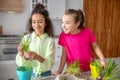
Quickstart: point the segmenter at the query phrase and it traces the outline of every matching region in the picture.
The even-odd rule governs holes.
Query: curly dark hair
[[[53,25],[51,19],[50,19],[48,11],[46,10],[43,4],[39,3],[37,4],[36,5],[34,9],[33,9],[30,17],[28,21],[27,28],[28,33],[32,33],[34,30],[32,27],[32,15],[35,14],[39,14],[44,16],[46,25],[44,31],[44,32],[48,34],[48,36],[54,37],[53,36]]]

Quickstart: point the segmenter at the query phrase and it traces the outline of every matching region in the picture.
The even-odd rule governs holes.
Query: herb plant
[[[100,61],[94,61],[96,62],[92,62],[90,63],[91,73],[93,78],[96,79],[101,76],[103,67],[101,66]]]
[[[118,66],[117,65],[111,58],[106,65],[106,69],[104,70],[103,70],[101,65],[100,62],[100,61],[91,62],[90,65],[92,77],[96,80],[100,80],[98,79],[103,80],[120,80],[120,69],[116,67]]]
[[[67,72],[68,74],[72,74],[78,77],[80,76],[80,71],[81,73],[79,66],[79,61],[78,60],[76,61],[75,62],[68,65],[66,73]]]
[[[117,68],[117,64],[112,60],[110,59],[107,64],[106,67],[105,73],[104,76],[104,80],[120,80],[120,69]]]
[[[30,40],[28,38],[24,39],[24,35],[21,40],[22,47],[25,52],[27,52],[29,49]]]

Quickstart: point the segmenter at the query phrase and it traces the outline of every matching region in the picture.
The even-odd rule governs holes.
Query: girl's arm
[[[32,60],[34,59],[39,61],[39,62],[43,63],[45,59],[36,53],[31,51],[27,51],[29,52],[25,52],[24,57],[25,55],[25,58]]]
[[[61,74],[64,68],[66,61],[66,52],[64,47],[62,47],[62,57],[61,55],[60,65],[58,71],[52,73],[53,75],[56,74]]]
[[[21,56],[25,55],[24,54],[24,52],[21,44],[19,44],[18,47],[18,54]]]
[[[58,71],[60,72],[58,73],[62,73],[63,70],[66,62],[66,52],[64,47],[62,47],[62,54],[60,62],[60,66]]]
[[[101,50],[95,41],[93,44],[92,42],[92,45],[96,54],[100,59],[102,66],[105,67],[106,66],[105,63],[105,59],[103,54]]]

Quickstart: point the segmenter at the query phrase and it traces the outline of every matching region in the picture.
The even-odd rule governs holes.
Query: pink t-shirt
[[[93,55],[92,54],[92,50],[91,43],[96,42],[96,38],[94,36],[92,31],[88,28],[82,28],[80,32],[76,34],[65,34],[63,31],[60,35],[59,40],[59,45],[63,46],[64,47],[65,47],[67,55],[67,62],[68,64],[74,62],[75,60],[79,60],[80,65],[80,69],[84,71],[89,71],[90,69],[90,65],[89,67],[90,61],[93,61],[94,59]]]

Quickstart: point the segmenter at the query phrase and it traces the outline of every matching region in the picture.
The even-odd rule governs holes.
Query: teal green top
[[[35,52],[44,58],[45,58],[45,61],[42,63],[37,60],[26,60],[22,55],[22,57],[18,54],[17,53],[16,60],[16,64],[19,66],[32,66],[33,68],[33,73],[39,74],[43,72],[51,70],[51,69],[53,66],[55,62],[55,46],[54,39],[48,36],[46,33],[42,35],[38,36],[33,32],[32,34],[28,34],[24,36],[25,41],[27,39],[29,39],[30,42],[29,47],[29,51],[33,51]]]

